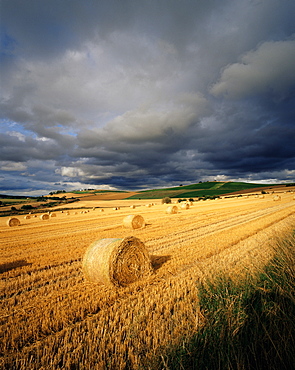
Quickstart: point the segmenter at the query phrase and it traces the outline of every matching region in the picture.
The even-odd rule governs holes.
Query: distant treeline
[[[22,196],[10,195],[0,194],[0,198],[18,199],[22,199],[27,198],[34,199],[37,197],[27,196]]]

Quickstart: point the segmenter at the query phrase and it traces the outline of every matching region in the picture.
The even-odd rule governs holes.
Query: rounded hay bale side
[[[168,206],[166,210],[166,213],[169,214],[174,214],[178,213],[178,207],[176,206]]]
[[[52,217],[56,217],[56,213],[50,213],[50,215],[48,216]]]
[[[25,214],[24,219],[30,219],[32,217],[30,215],[26,215]]]
[[[100,209],[100,212],[104,212],[104,209]]]
[[[11,227],[20,226],[20,224],[21,224],[19,219],[15,217],[12,217],[8,219],[7,222],[7,226]]]
[[[189,207],[190,207],[188,203],[182,203],[181,205],[181,209],[189,209]]]
[[[123,226],[127,228],[136,229],[143,228],[145,227],[145,223],[144,218],[140,215],[127,215],[123,220]]]
[[[131,205],[130,207],[131,209],[135,209],[135,205]]]
[[[82,269],[85,277],[88,280],[95,283],[100,283],[111,286],[124,287],[142,278],[149,276],[152,272],[152,267],[150,257],[144,243],[137,238],[132,236],[121,239],[113,238],[100,239],[96,241],[89,246],[83,258],[82,265]]]
[[[40,219],[43,220],[48,220],[49,218],[49,214],[47,213],[43,213],[45,214],[40,215]]]

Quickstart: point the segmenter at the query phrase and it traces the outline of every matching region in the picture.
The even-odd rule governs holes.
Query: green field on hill
[[[261,184],[256,184],[240,182],[203,182],[205,183],[200,183],[176,187],[150,190],[141,191],[137,194],[126,199],[160,199],[165,197],[176,198],[192,198],[196,197],[217,196],[223,195],[244,190],[250,190],[256,188],[262,188],[272,186],[277,186],[278,184],[269,185]]]

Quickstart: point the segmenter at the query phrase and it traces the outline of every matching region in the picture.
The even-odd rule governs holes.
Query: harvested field
[[[145,207],[151,201],[119,200],[84,202],[92,210],[88,213],[72,212],[68,215],[55,209],[56,216],[45,222],[38,218],[23,219],[19,227],[7,227],[8,216],[0,218],[1,252],[0,274],[1,278],[1,314],[0,367],[6,369],[104,369],[145,368],[145,363],[165,347],[178,342],[197,331],[202,324],[202,318],[198,306],[196,283],[223,272],[227,273],[233,280],[238,280],[262,268],[273,257],[272,239],[295,224],[295,201],[292,193],[281,194],[281,201],[273,202],[273,195],[267,194],[263,199],[251,197],[234,198],[196,202],[187,210],[179,209],[178,214],[166,214],[167,205],[158,200],[153,207]],[[149,253],[154,271],[151,275],[122,288],[111,287],[86,281],[82,271],[82,259],[87,249],[94,241],[105,238],[123,238],[133,236],[143,242]],[[130,212],[130,207],[133,203],[137,207],[131,213],[141,215],[145,221],[145,227],[131,230],[124,227],[121,222]],[[100,212],[92,207],[103,207],[105,211]],[[121,207],[115,213],[112,207]]]

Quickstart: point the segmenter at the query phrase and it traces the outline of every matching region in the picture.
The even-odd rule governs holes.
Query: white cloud
[[[0,164],[1,170],[6,171],[23,171],[27,169],[27,165],[24,163],[20,162],[4,161],[0,161]]]
[[[225,67],[218,82],[212,86],[210,92],[216,96],[225,96],[228,98],[241,98],[269,92],[276,94],[274,95],[282,96],[289,91],[289,89],[294,87],[295,79],[295,40],[288,40],[286,41],[272,41],[263,43],[255,50],[249,51],[240,58],[241,62],[231,64]]]
[[[15,131],[7,131],[6,134],[13,137],[17,137],[19,141],[25,142],[25,138],[27,137],[23,134],[19,132]]]
[[[62,167],[55,170],[56,175],[57,174],[59,174],[64,177],[69,177],[73,178],[75,177],[84,176],[84,172],[79,168],[77,167]]]

